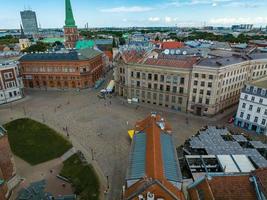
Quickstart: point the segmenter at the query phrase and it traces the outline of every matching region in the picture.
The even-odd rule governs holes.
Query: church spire
[[[65,22],[65,26],[68,27],[74,27],[76,26],[75,21],[73,15],[71,4],[70,0],[65,0],[66,17]]]
[[[26,38],[24,32],[24,31],[21,24],[20,25],[20,30],[21,36],[20,34],[20,39],[25,39]]]

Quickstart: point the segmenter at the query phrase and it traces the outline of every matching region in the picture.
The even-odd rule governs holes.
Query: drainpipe
[[[257,200],[264,200],[261,195],[261,193],[258,185],[257,180],[255,176],[252,176],[251,178],[251,182],[252,181],[256,191]]]

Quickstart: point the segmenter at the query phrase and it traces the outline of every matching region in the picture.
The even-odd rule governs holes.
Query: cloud
[[[130,7],[120,6],[122,7],[119,7],[109,8],[99,10],[102,12],[113,13],[129,12],[127,13],[132,12],[145,12],[153,10],[153,8],[149,7],[134,6]]]
[[[160,18],[158,17],[150,17],[149,16],[148,21],[152,22],[156,22],[160,21]]]
[[[190,0],[186,1],[176,0],[171,0],[166,4],[169,6],[174,6],[178,7],[187,6],[194,6],[205,5],[209,5],[214,7],[216,6],[235,7],[254,8],[262,6],[267,5],[267,1],[265,0]]]
[[[256,17],[252,18],[248,17],[241,17],[237,18],[233,17],[227,17],[223,18],[217,18],[209,20],[209,23],[213,25],[224,25],[241,24],[243,23],[248,24],[266,24],[267,22],[267,17]]]

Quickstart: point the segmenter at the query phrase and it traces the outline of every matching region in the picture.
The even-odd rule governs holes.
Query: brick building
[[[0,125],[0,199],[2,200],[9,199],[7,198],[11,195],[11,191],[13,187],[13,180],[16,174],[16,172],[15,167],[8,140],[8,138],[6,130],[2,127]]]
[[[22,98],[23,96],[23,84],[21,76],[18,67],[18,63],[13,61],[11,62],[7,61],[9,62],[4,62],[0,63],[0,104],[2,104],[14,101]]]
[[[141,200],[159,199],[170,200],[184,200],[184,197],[181,188],[182,177],[172,138],[170,125],[159,115],[155,113],[153,113],[145,119],[136,123],[129,160],[129,164],[127,172],[123,194],[123,200]]]
[[[102,52],[93,49],[89,49],[73,50],[61,52],[45,53],[40,53],[26,54],[19,59],[25,88],[81,88],[79,89],[85,88],[92,87],[96,81],[102,76],[103,64]]]

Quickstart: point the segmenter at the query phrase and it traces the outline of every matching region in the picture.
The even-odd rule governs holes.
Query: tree
[[[36,44],[32,45],[29,47],[23,50],[22,52],[29,52],[27,53],[34,52],[45,52],[49,47],[49,45],[42,42],[37,42]]]
[[[119,40],[119,44],[121,45],[125,45],[126,43],[125,39],[122,37],[120,37]]]
[[[159,41],[160,40],[158,34],[155,39],[155,41]]]

